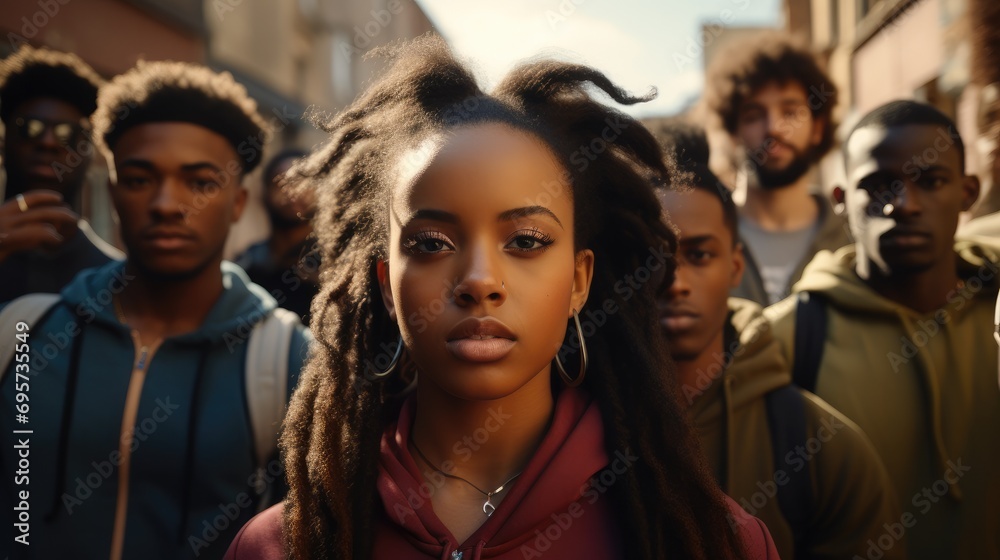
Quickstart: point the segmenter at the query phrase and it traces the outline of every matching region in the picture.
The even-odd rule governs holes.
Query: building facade
[[[784,0],[785,19],[788,30],[806,38],[824,60],[841,94],[835,116],[841,124],[838,135],[841,140],[861,115],[893,99],[915,99],[935,106],[956,120],[960,133],[971,148],[979,134],[977,122],[979,87],[971,78],[972,27],[974,15],[970,13],[970,0]],[[840,154],[835,151],[822,165],[823,184],[831,186],[843,180],[843,167]],[[968,169],[980,170],[987,156],[974,149],[968,149],[966,155]]]

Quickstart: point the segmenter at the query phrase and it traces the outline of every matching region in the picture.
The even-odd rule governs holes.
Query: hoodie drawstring
[[[183,543],[186,534],[186,530],[189,517],[194,464],[195,437],[200,411],[199,398],[204,377],[205,366],[211,350],[211,343],[204,343],[202,347],[189,401],[190,405],[190,411],[186,442],[182,480],[181,499],[181,517],[177,539],[177,543]]]
[[[720,486],[724,492],[728,493],[731,489],[730,484],[735,478],[735,473],[730,470],[736,467],[731,459],[736,455],[734,438],[730,436],[736,432],[733,425],[734,420],[734,416],[731,409],[733,400],[732,390],[735,379],[731,376],[724,374],[723,385],[723,393],[722,413],[724,416],[724,428],[723,440],[725,443],[724,448],[725,452],[722,458],[722,465],[719,472],[724,479],[719,481]]]
[[[451,544],[449,540],[443,538],[440,541],[442,554],[441,555],[440,560],[453,560],[453,558],[457,557],[461,560],[461,553],[456,550],[452,551]]]
[[[70,426],[75,406],[77,380],[79,375],[79,365],[84,331],[81,327],[81,318],[76,314],[75,321],[77,334],[72,343],[69,366],[58,438],[55,481],[53,499],[51,506],[45,517],[45,522],[51,522],[56,518],[66,486],[66,476],[68,457],[68,443]]]
[[[450,541],[446,539],[441,539],[442,551],[440,560],[481,560],[482,556],[482,552],[485,546],[486,542],[482,540],[478,541],[475,547],[472,551],[472,558],[465,558],[464,554],[458,546],[454,550],[450,547],[452,546]]]

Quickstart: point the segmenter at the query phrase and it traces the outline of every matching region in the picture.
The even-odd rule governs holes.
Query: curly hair
[[[100,91],[97,111],[93,117],[96,137],[103,140],[103,149],[109,153],[119,138],[133,126],[154,122],[184,122],[199,125],[224,137],[239,155],[239,162],[244,173],[250,173],[260,162],[269,132],[263,119],[258,115],[256,103],[248,95],[246,89],[227,72],[215,72],[206,67],[194,64],[177,62],[152,62],[140,61],[134,68],[116,77]]]
[[[614,284],[642,267],[650,247],[666,247],[672,255],[677,240],[663,220],[647,174],[669,175],[654,137],[633,119],[592,99],[587,89],[597,88],[619,103],[630,104],[650,98],[631,97],[594,68],[553,61],[535,61],[514,69],[489,95],[480,89],[471,73],[458,62],[439,38],[428,36],[391,50],[395,60],[386,73],[340,115],[316,120],[332,139],[296,168],[320,197],[315,225],[323,264],[320,292],[313,302],[311,326],[319,342],[292,399],[281,439],[289,486],[283,521],[285,549],[292,559],[370,558],[379,504],[376,489],[379,443],[387,422],[398,413],[397,387],[367,379],[366,364],[374,362],[382,344],[396,340],[400,332],[382,305],[376,274],[377,263],[388,257],[389,206],[399,155],[435,133],[459,127],[498,122],[538,136],[553,149],[572,178],[577,247],[594,250],[596,267],[588,305],[597,306],[614,295]],[[724,498],[702,461],[697,439],[680,406],[668,351],[656,325],[653,285],[629,298],[587,342],[590,360],[584,387],[596,398],[604,419],[607,450],[628,449],[642,458],[611,494],[624,531],[627,558],[660,559],[675,551],[686,558],[742,558],[742,543],[729,526]],[[621,122],[619,138],[583,170],[569,165],[574,150],[600,136],[610,120]]]
[[[79,110],[82,115],[89,117],[96,110],[98,92],[104,81],[96,72],[76,55],[43,48],[34,48],[24,44],[17,52],[0,61],[0,120],[7,122],[15,109],[26,101],[41,97],[51,97],[69,104]]]
[[[677,173],[674,183],[710,193],[719,200],[723,210],[724,222],[732,235],[734,245],[739,242],[738,223],[738,211],[730,191],[709,167],[710,148],[706,133],[702,127],[678,118],[659,119],[650,126],[651,131],[663,147],[666,157],[676,165]]]
[[[833,145],[836,126],[832,114],[838,100],[838,90],[810,49],[798,39],[785,33],[769,31],[729,45],[716,55],[708,70],[704,100],[708,108],[718,115],[724,128],[731,134],[735,134],[740,106],[759,89],[769,83],[776,82],[780,84],[798,83],[806,93],[813,119],[825,123],[824,133],[816,148],[817,158],[825,155]]]

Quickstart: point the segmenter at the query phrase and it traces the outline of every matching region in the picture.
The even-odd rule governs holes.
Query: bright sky
[[[644,93],[653,85],[660,91],[656,100],[625,110],[635,116],[651,116],[675,113],[700,95],[703,79],[702,41],[701,30],[703,24],[724,24],[732,26],[775,26],[781,23],[781,0],[492,0],[416,0],[458,55],[472,62],[487,86],[494,84],[518,61],[541,54],[594,65],[621,86],[634,93]]]

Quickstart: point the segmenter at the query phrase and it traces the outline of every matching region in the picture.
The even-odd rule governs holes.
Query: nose
[[[487,247],[485,243],[480,243],[468,251],[465,259],[463,269],[459,276],[459,281],[452,292],[458,305],[464,307],[490,302],[495,306],[501,305],[506,301],[507,293],[504,280],[500,279],[500,272],[498,260],[501,256],[495,248]]]
[[[162,220],[179,219],[186,219],[185,207],[184,202],[186,198],[187,187],[180,181],[171,177],[165,177],[160,183],[150,204],[150,211],[156,216]]]
[[[784,138],[784,133],[785,127],[783,126],[785,120],[784,116],[779,109],[771,109],[767,111],[765,118],[765,124],[768,136],[774,138]]]
[[[891,203],[893,208],[889,215],[895,218],[920,214],[922,207],[917,193],[918,189],[913,185],[908,183],[902,188],[894,189]]]
[[[63,148],[63,144],[59,140],[55,132],[55,127],[53,126],[46,125],[41,135],[37,137],[35,141],[38,146],[50,150],[58,150]]]
[[[690,267],[685,265],[679,258],[678,260],[674,275],[674,279],[667,292],[670,299],[675,299],[685,297],[691,294]]]

